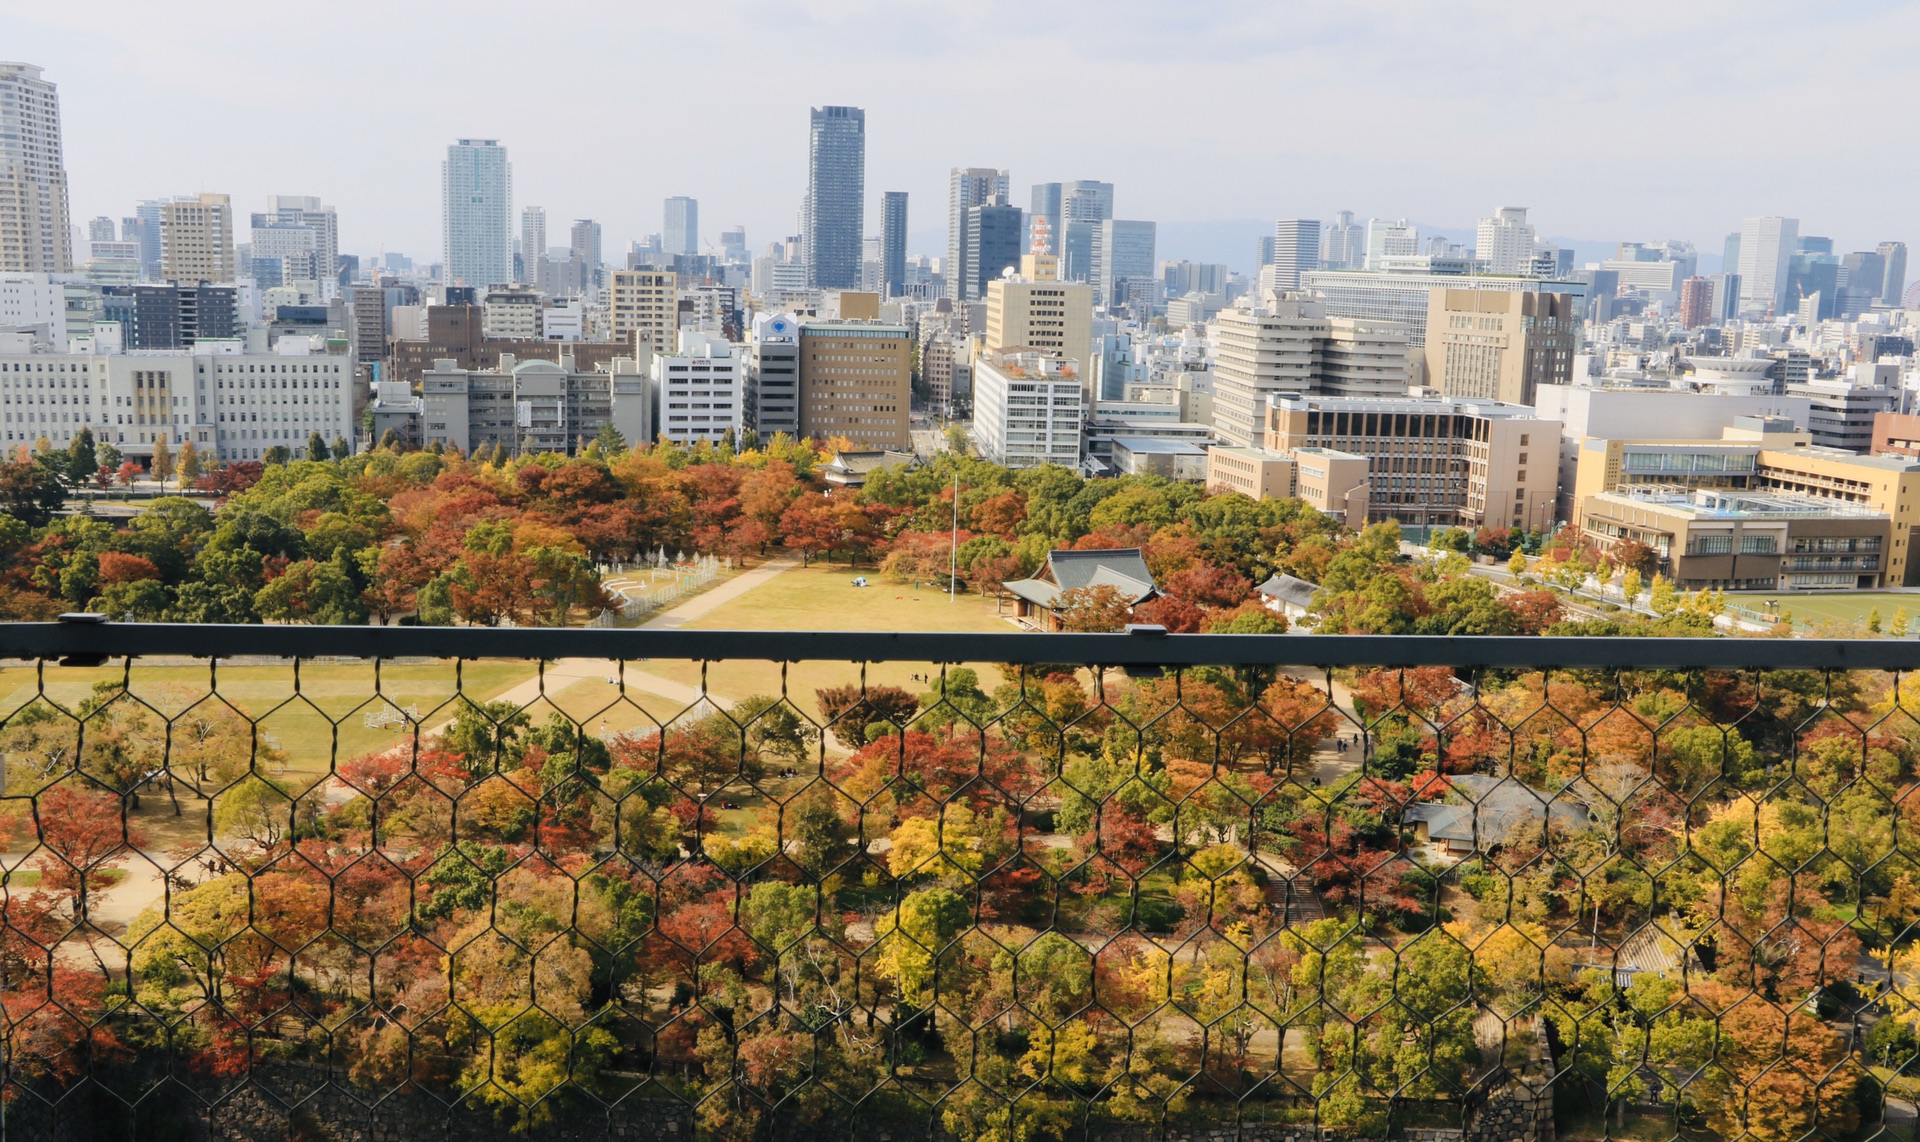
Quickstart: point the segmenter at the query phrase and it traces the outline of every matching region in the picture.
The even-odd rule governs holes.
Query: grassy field
[[[686,629],[730,630],[734,629],[966,632],[1016,634],[1021,631],[995,613],[993,600],[963,593],[950,603],[944,590],[887,582],[872,570],[817,564],[790,570],[689,624]],[[779,663],[746,661],[709,663],[704,682],[711,691],[729,698],[782,693],[783,677]],[[849,663],[807,663],[787,666],[783,684],[809,714],[816,712],[811,696],[816,688],[856,682],[862,678],[861,668]],[[927,666],[915,663],[870,664],[863,675],[869,684],[897,685],[916,693],[929,688]],[[692,686],[701,685],[701,669],[698,663],[655,660],[634,664],[637,669]],[[982,686],[990,691],[1001,679],[989,664],[976,664]],[[872,586],[853,587],[852,579],[864,575]]]
[[[1910,630],[1920,619],[1920,594],[1869,592],[1814,594],[1790,593],[1740,593],[1727,595],[1728,604],[1764,613],[1770,611],[1768,603],[1775,603],[1779,612],[1790,612],[1796,629],[1803,632],[1823,622],[1864,627],[1870,611],[1878,609],[1884,626],[1891,623],[1896,610],[1905,607],[1910,617]]]

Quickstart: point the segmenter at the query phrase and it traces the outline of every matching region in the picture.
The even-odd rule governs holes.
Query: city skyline
[[[1340,209],[1464,230],[1496,203],[1525,203],[1544,234],[1593,241],[1687,239],[1709,251],[1745,217],[1782,214],[1852,250],[1909,233],[1895,188],[1910,180],[1917,160],[1879,144],[1870,115],[1822,116],[1827,153],[1851,153],[1843,180],[1824,164],[1769,163],[1800,95],[1844,74],[1853,105],[1893,104],[1901,47],[1920,37],[1920,15],[1884,8],[1809,16],[1779,4],[1762,13],[1704,4],[1681,13],[1632,3],[1601,16],[1536,13],[1495,22],[1491,11],[1450,20],[1364,4],[1339,17],[1264,12],[1168,13],[1122,4],[1112,18],[1076,21],[1074,5],[1021,19],[1029,50],[1057,57],[1054,115],[1077,123],[1066,140],[1029,114],[1030,81],[1015,86],[1021,99],[906,100],[903,81],[956,53],[926,13],[874,9],[839,16],[801,6],[777,31],[730,12],[638,13],[582,8],[613,37],[636,20],[658,21],[716,43],[738,36],[739,83],[720,90],[710,110],[717,128],[752,132],[759,143],[696,165],[621,156],[601,178],[577,179],[574,160],[588,130],[538,117],[505,84],[446,91],[429,73],[374,62],[350,20],[316,21],[315,48],[346,60],[328,106],[357,122],[350,153],[319,147],[275,121],[280,105],[245,95],[269,78],[264,38],[219,3],[206,23],[123,34],[114,3],[85,15],[19,8],[0,16],[11,57],[40,65],[61,90],[73,218],[124,215],[138,199],[217,191],[250,212],[272,194],[318,194],[340,210],[343,251],[437,256],[437,158],[452,137],[495,137],[515,152],[517,198],[604,223],[611,251],[658,229],[657,203],[676,193],[701,199],[710,243],[722,226],[745,225],[752,248],[792,233],[805,186],[805,118],[808,106],[857,105],[869,111],[866,231],[876,232],[884,187],[939,203],[950,167],[981,164],[1011,170],[1016,203],[1032,184],[1091,174],[1117,184],[1120,215],[1171,224],[1325,217]],[[1653,91],[1717,126],[1689,144],[1690,170],[1654,177],[1595,140],[1654,102],[1622,77],[1660,67],[1671,44],[1685,44],[1688,66],[1661,69]],[[1218,110],[1193,124],[1174,107],[1120,123],[1094,106],[1091,72],[1194,60],[1208,56]],[[1499,43],[1506,58],[1570,50],[1611,59],[1606,73],[1526,71],[1541,99],[1512,100],[1512,78],[1463,72],[1448,58],[1474,50],[1476,34]],[[1327,112],[1246,131],[1240,107],[1280,59]],[[1479,119],[1512,146],[1455,147],[1448,131],[1381,130],[1414,112],[1444,124]],[[485,4],[447,47],[480,64],[508,51],[484,34],[494,10]],[[172,125],[210,113],[230,130],[183,143]],[[818,60],[863,51],[886,56],[876,68],[821,68]],[[952,33],[1008,15],[993,4],[950,16]],[[432,15],[393,10],[377,25],[398,36]],[[143,97],[122,99],[131,74]],[[178,66],[203,57],[218,68]]]

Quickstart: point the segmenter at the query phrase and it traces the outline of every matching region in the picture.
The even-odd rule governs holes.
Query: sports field
[[[1764,613],[1790,613],[1796,630],[1805,633],[1812,627],[1825,623],[1864,627],[1871,611],[1878,609],[1884,629],[1893,622],[1895,612],[1904,607],[1908,613],[1910,633],[1920,632],[1920,593],[1859,592],[1820,594],[1789,593],[1740,593],[1727,595],[1729,605]]]

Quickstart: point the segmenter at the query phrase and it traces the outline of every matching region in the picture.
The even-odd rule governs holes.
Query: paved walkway
[[[671,630],[678,629],[758,587],[781,574],[801,565],[797,558],[783,557],[741,574],[642,624],[639,629],[650,630]]]

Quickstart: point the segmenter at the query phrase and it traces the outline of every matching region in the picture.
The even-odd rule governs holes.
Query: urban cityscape
[[[1856,238],[1853,220],[1728,211],[1710,240],[1658,231],[1574,240],[1585,224],[1489,186],[1477,217],[1423,221],[1429,189],[1408,179],[1393,217],[1331,203],[1246,227],[1200,227],[1066,145],[1054,170],[954,165],[880,183],[880,124],[912,119],[906,101],[763,105],[752,128],[802,154],[716,207],[710,194],[647,195],[640,234],[552,193],[597,177],[526,177],[535,138],[451,134],[431,150],[441,193],[381,204],[412,221],[391,244],[311,174],[265,196],[120,170],[111,188],[70,186],[60,64],[0,63],[0,1140],[534,1138],[1187,1142],[1916,1142],[1920,1129],[1920,589],[1920,285],[1899,232]],[[706,139],[691,131],[650,156],[696,192]],[[779,230],[730,221],[748,191]],[[991,133],[940,144],[992,162]]]

